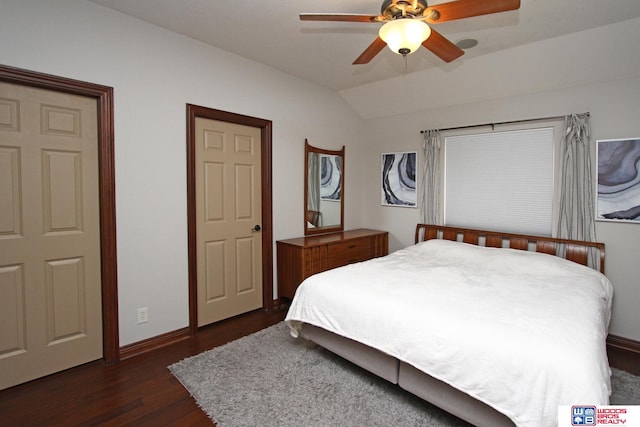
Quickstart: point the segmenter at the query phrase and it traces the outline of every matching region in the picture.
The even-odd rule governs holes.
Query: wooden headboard
[[[605,243],[581,241],[529,235],[498,232],[456,227],[425,224],[418,224],[415,233],[415,243],[433,239],[442,239],[456,241],[488,247],[506,247],[514,249],[533,251],[559,256],[568,260],[597,269],[604,274]],[[589,265],[589,253],[592,248],[597,251],[599,264],[595,266]]]

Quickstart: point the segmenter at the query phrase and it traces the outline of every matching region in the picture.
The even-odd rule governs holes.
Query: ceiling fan
[[[446,62],[450,62],[464,54],[464,51],[426,24],[437,24],[443,22],[513,10],[520,8],[520,0],[458,0],[429,7],[426,0],[384,0],[381,7],[381,15],[369,15],[342,13],[300,13],[300,21],[337,21],[346,22],[385,23],[380,29],[378,37],[362,53],[352,64],[368,64],[387,44],[392,51],[404,56],[415,51],[421,45],[429,50]]]

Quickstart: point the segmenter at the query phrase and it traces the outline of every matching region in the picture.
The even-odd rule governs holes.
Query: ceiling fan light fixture
[[[421,20],[407,18],[402,19],[397,19],[387,22],[380,28],[379,33],[380,37],[394,53],[400,54],[404,56],[417,50],[420,46],[431,34],[431,29],[426,23]]]

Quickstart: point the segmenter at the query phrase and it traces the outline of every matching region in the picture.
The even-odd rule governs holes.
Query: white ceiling
[[[504,49],[634,18],[640,17],[640,0],[521,0],[520,10],[444,23],[435,26],[438,31],[453,42],[469,37],[477,39],[480,43],[451,64],[446,64],[423,47],[407,57],[406,64],[402,57],[385,49],[367,65],[352,65],[353,61],[376,37],[380,23],[300,22],[299,13],[346,13],[379,14],[382,1],[378,0],[271,0],[267,1],[247,0],[222,1],[216,0],[89,0],[96,3],[278,69],[292,75],[338,91],[433,67],[443,68],[459,66],[467,59]],[[430,5],[441,4],[444,0],[433,0]]]

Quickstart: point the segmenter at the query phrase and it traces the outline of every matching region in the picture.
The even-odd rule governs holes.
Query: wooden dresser
[[[277,241],[277,272],[278,288],[280,297],[292,299],[299,284],[306,278],[316,273],[352,263],[363,261],[388,254],[388,232],[368,229],[357,229],[348,231]]]

